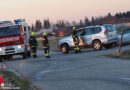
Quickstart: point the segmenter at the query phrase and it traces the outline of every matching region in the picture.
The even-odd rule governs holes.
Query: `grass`
[[[130,60],[130,50],[126,50],[128,51],[121,52],[120,54],[116,53],[113,53],[105,55],[105,56],[109,57],[122,59],[126,59]]]
[[[35,86],[31,85],[31,83],[20,78],[12,72],[5,70],[1,70],[0,73],[0,78],[1,76],[4,80],[4,82],[9,83],[10,83],[16,87],[20,87],[20,90],[38,90]],[[1,90],[1,89],[0,88],[0,90]]]
[[[58,45],[58,43],[57,38],[53,38],[49,39],[50,52],[51,51],[55,51],[56,52],[60,51],[57,45]],[[43,50],[43,48],[42,41],[40,39],[38,42],[38,49]],[[58,39],[60,39],[59,37]]]

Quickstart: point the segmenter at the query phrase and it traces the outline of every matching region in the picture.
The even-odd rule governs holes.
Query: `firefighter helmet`
[[[73,28],[74,32],[76,29],[75,25]]]
[[[31,36],[35,36],[35,32],[33,32],[32,31]]]
[[[47,36],[47,33],[43,33],[43,36]]]

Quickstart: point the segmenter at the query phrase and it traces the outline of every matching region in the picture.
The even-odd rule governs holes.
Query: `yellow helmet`
[[[33,32],[32,31],[31,36],[35,36],[35,32]]]
[[[76,29],[75,25],[73,28],[74,32]]]
[[[43,33],[43,36],[47,36],[47,33]]]

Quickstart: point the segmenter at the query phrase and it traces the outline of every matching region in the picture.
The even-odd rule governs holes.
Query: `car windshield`
[[[105,27],[109,32],[114,31],[115,31],[115,27],[112,25],[104,25]]]
[[[11,36],[20,35],[20,31],[18,26],[10,26],[8,27],[4,27],[0,28],[0,37],[4,37]]]

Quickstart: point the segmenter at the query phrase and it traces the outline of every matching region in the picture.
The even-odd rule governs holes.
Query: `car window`
[[[108,32],[115,31],[116,30],[114,26],[112,25],[105,25],[103,26],[107,29],[105,30],[108,30]]]
[[[102,31],[101,27],[95,27],[93,33],[96,34],[101,32]]]
[[[128,28],[128,33],[130,33],[130,28]]]
[[[93,34],[93,32],[94,28],[86,28],[85,31],[85,35],[89,35]]]
[[[125,30],[124,29],[124,34],[130,33],[130,28]]]
[[[82,30],[78,30],[77,35],[79,36],[83,36],[84,34],[84,29],[80,29]]]

